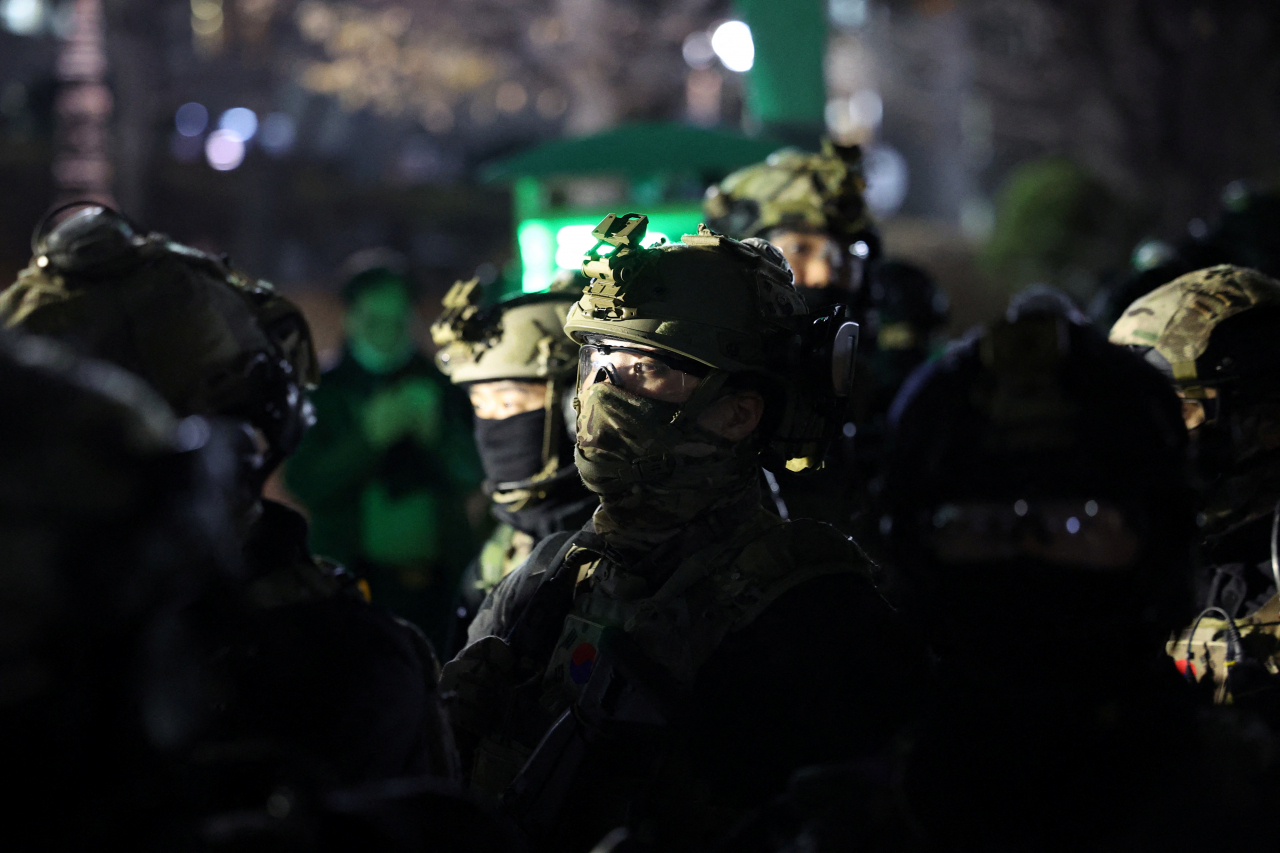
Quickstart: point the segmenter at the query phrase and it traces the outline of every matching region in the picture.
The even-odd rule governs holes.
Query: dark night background
[[[102,7],[111,108],[101,146],[111,167],[111,194],[139,222],[199,246],[228,252],[236,263],[298,297],[313,315],[322,347],[334,346],[336,270],[351,251],[386,244],[408,253],[430,304],[454,278],[508,269],[514,250],[510,186],[480,181],[482,166],[546,140],[595,133],[631,121],[684,122],[758,135],[763,125],[745,94],[753,71],[738,73],[689,52],[690,38],[732,17],[752,17],[725,0],[394,0],[339,3],[326,0],[93,0]],[[1280,127],[1280,5],[1268,0],[967,0],[828,0],[824,8],[826,125],[835,137],[871,144],[879,158],[871,179],[889,252],[924,263],[952,296],[956,330],[985,318],[1012,288],[1047,279],[1086,301],[1101,277],[1124,269],[1136,244],[1144,238],[1174,239],[1211,225],[1225,188],[1235,180],[1265,187],[1276,179]],[[51,167],[66,130],[59,124],[57,63],[74,19],[76,0],[0,0],[0,277],[10,280],[27,259],[30,228],[58,197]],[[248,107],[264,122],[238,168],[218,172],[205,160],[203,136],[183,137],[175,129],[175,110],[191,101],[207,107],[211,128],[229,107]],[[905,196],[894,199],[894,163],[905,164]],[[273,114],[273,135],[267,145],[265,119]]]

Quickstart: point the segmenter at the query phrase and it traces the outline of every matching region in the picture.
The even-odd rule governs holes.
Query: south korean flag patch
[[[556,646],[548,666],[546,681],[549,687],[557,684],[573,699],[577,699],[593,673],[599,653],[599,643],[605,626],[571,614],[566,618],[560,639]]]

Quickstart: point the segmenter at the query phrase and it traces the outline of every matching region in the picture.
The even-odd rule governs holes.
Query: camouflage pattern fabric
[[[1109,337],[1112,343],[1128,346],[1153,347],[1172,367],[1175,380],[1188,383],[1197,379],[1196,361],[1206,352],[1213,330],[1224,321],[1245,311],[1263,305],[1280,305],[1280,283],[1254,270],[1224,264],[1186,274],[1144,296],[1130,305],[1112,328]]]
[[[869,578],[872,567],[855,544],[830,526],[815,521],[785,522],[756,508],[738,519],[724,538],[694,543],[669,557],[676,567],[666,580],[654,587],[652,578],[629,571],[627,566],[602,555],[582,566],[572,608],[549,660],[526,662],[539,670],[536,704],[548,722],[578,698],[591,673],[603,628],[619,628],[634,638],[642,650],[676,682],[688,687],[728,633],[745,629],[779,597],[804,582],[829,574],[860,574]],[[480,736],[472,757],[471,786],[492,796],[499,796],[536,746],[503,729],[501,708],[508,707],[517,686],[531,677],[501,637],[510,630],[530,587],[557,567],[548,563],[570,539],[562,534],[544,541],[528,562],[496,589],[471,627],[468,647],[444,668],[440,689],[457,694],[450,713],[456,727]]]
[[[479,557],[479,576],[474,586],[488,595],[504,578],[516,569],[526,560],[536,543],[534,537],[507,524],[499,524],[482,547]]]
[[[708,190],[704,202],[704,212],[711,227],[736,237],[764,237],[770,230],[781,229],[827,233],[846,242],[873,225],[863,197],[866,188],[861,149],[857,146],[838,146],[824,139],[821,152],[814,154],[791,148],[782,149],[769,156],[764,162],[738,170]]]

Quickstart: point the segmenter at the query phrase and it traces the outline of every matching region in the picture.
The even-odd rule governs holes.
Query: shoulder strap
[[[870,584],[875,573],[874,565],[853,539],[827,523],[811,519],[800,519],[785,525],[785,535],[770,543],[785,553],[774,552],[767,554],[772,560],[756,562],[762,554],[744,554],[740,581],[745,581],[742,591],[732,596],[738,611],[728,631],[741,630],[750,624],[776,600],[799,585],[819,577],[838,574],[853,574],[862,576]]]
[[[571,609],[580,568],[586,563],[599,558],[604,552],[604,542],[597,534],[583,530],[572,534],[557,534],[541,542],[526,567],[534,571],[542,570],[541,577],[504,638],[519,659],[536,667],[545,663],[560,635],[564,620]],[[560,546],[552,551],[555,542]]]

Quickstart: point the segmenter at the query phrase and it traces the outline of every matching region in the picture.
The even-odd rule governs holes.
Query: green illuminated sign
[[[522,290],[527,293],[547,291],[558,270],[578,270],[585,255],[596,243],[590,234],[607,212],[580,215],[524,219],[516,228],[522,266]],[[669,208],[647,214],[650,219],[644,245],[653,245],[663,240],[678,241],[682,235],[695,233],[702,218],[701,206],[691,205],[687,207]]]

